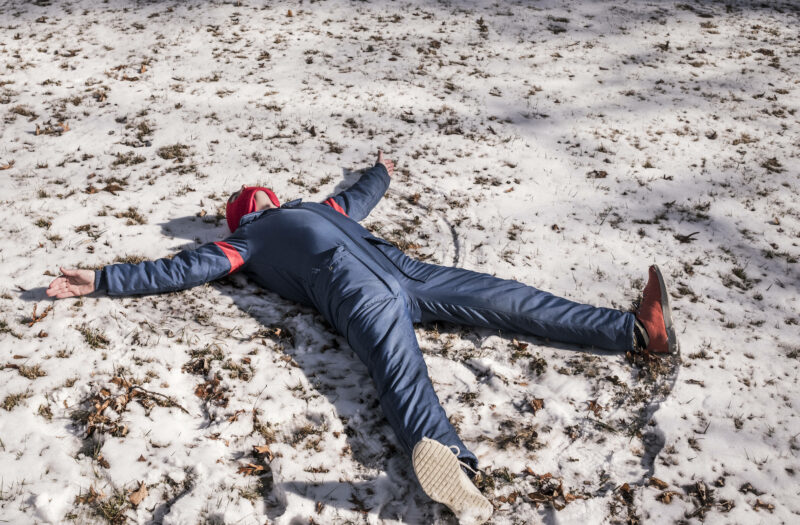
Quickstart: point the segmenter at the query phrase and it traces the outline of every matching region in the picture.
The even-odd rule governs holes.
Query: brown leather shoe
[[[649,268],[649,278],[644,290],[642,301],[635,315],[637,319],[645,328],[649,342],[645,350],[654,353],[675,353],[678,349],[678,344],[672,321],[665,281],[658,267],[654,265]]]

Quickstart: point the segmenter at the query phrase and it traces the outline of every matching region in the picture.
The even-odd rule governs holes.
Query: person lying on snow
[[[411,462],[423,491],[434,500],[445,504],[464,522],[481,523],[491,517],[493,506],[470,481],[478,466],[476,457],[459,439],[435,393],[414,332],[413,323],[439,321],[475,326],[618,351],[674,352],[677,348],[664,280],[656,266],[651,266],[641,305],[635,314],[573,302],[521,283],[463,269],[427,264],[408,257],[392,244],[373,235],[359,224],[377,204],[388,188],[395,166],[379,152],[377,161],[352,187],[320,203],[295,200],[282,204],[269,188],[243,186],[228,199],[226,216],[231,235],[224,240],[181,252],[172,258],[133,264],[112,264],[98,271],[61,268],[63,275],[51,282],[46,295],[59,298],[78,296],[97,291],[113,296],[147,294],[174,291],[192,287],[241,271],[260,286],[293,301],[315,307],[348,342],[368,370],[374,382],[384,413]]]

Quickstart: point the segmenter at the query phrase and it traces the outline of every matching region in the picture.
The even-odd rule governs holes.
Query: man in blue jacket
[[[443,321],[527,334],[559,341],[619,351],[671,352],[677,349],[664,281],[656,266],[652,267],[642,303],[636,314],[576,303],[519,283],[468,270],[427,264],[408,257],[390,243],[373,235],[357,222],[365,218],[386,192],[395,166],[379,152],[378,162],[351,187],[321,203],[303,202],[299,199],[281,205],[274,193],[267,188],[242,186],[227,202],[227,219],[232,235],[222,242],[215,242],[181,252],[172,258],[133,264],[114,264],[97,271],[66,269],[48,286],[47,295],[59,298],[78,296],[97,291],[113,296],[159,293],[189,288],[240,270],[260,286],[295,301],[315,307],[336,330],[343,335],[369,371],[377,389],[381,406],[405,451],[411,456],[413,468],[424,491],[433,499],[447,505],[464,522],[481,523],[491,517],[492,505],[469,480],[478,461],[456,434],[435,394],[413,328],[414,322]]]

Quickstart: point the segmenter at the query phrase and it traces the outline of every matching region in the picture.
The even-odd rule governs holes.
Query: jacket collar
[[[239,226],[240,227],[257,219],[263,215],[270,212],[274,212],[280,209],[285,208],[292,208],[296,207],[302,203],[302,199],[296,199],[285,203],[279,208],[271,208],[263,210],[250,213],[245,215],[240,219]]]

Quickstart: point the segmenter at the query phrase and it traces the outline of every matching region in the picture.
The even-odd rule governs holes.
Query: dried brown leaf
[[[660,479],[655,477],[650,477],[649,482],[650,486],[654,486],[662,490],[668,488],[669,484]]]
[[[269,463],[274,459],[274,456],[270,449],[268,445],[261,445],[259,446],[254,446],[253,449],[254,453],[258,455],[264,455]]]
[[[132,491],[129,495],[129,501],[135,506],[137,506],[147,497],[148,493],[147,488],[144,482],[140,482],[138,490]]]
[[[251,463],[244,466],[240,466],[237,472],[240,474],[251,475],[258,475],[266,470],[266,469],[263,465],[259,465]]]

